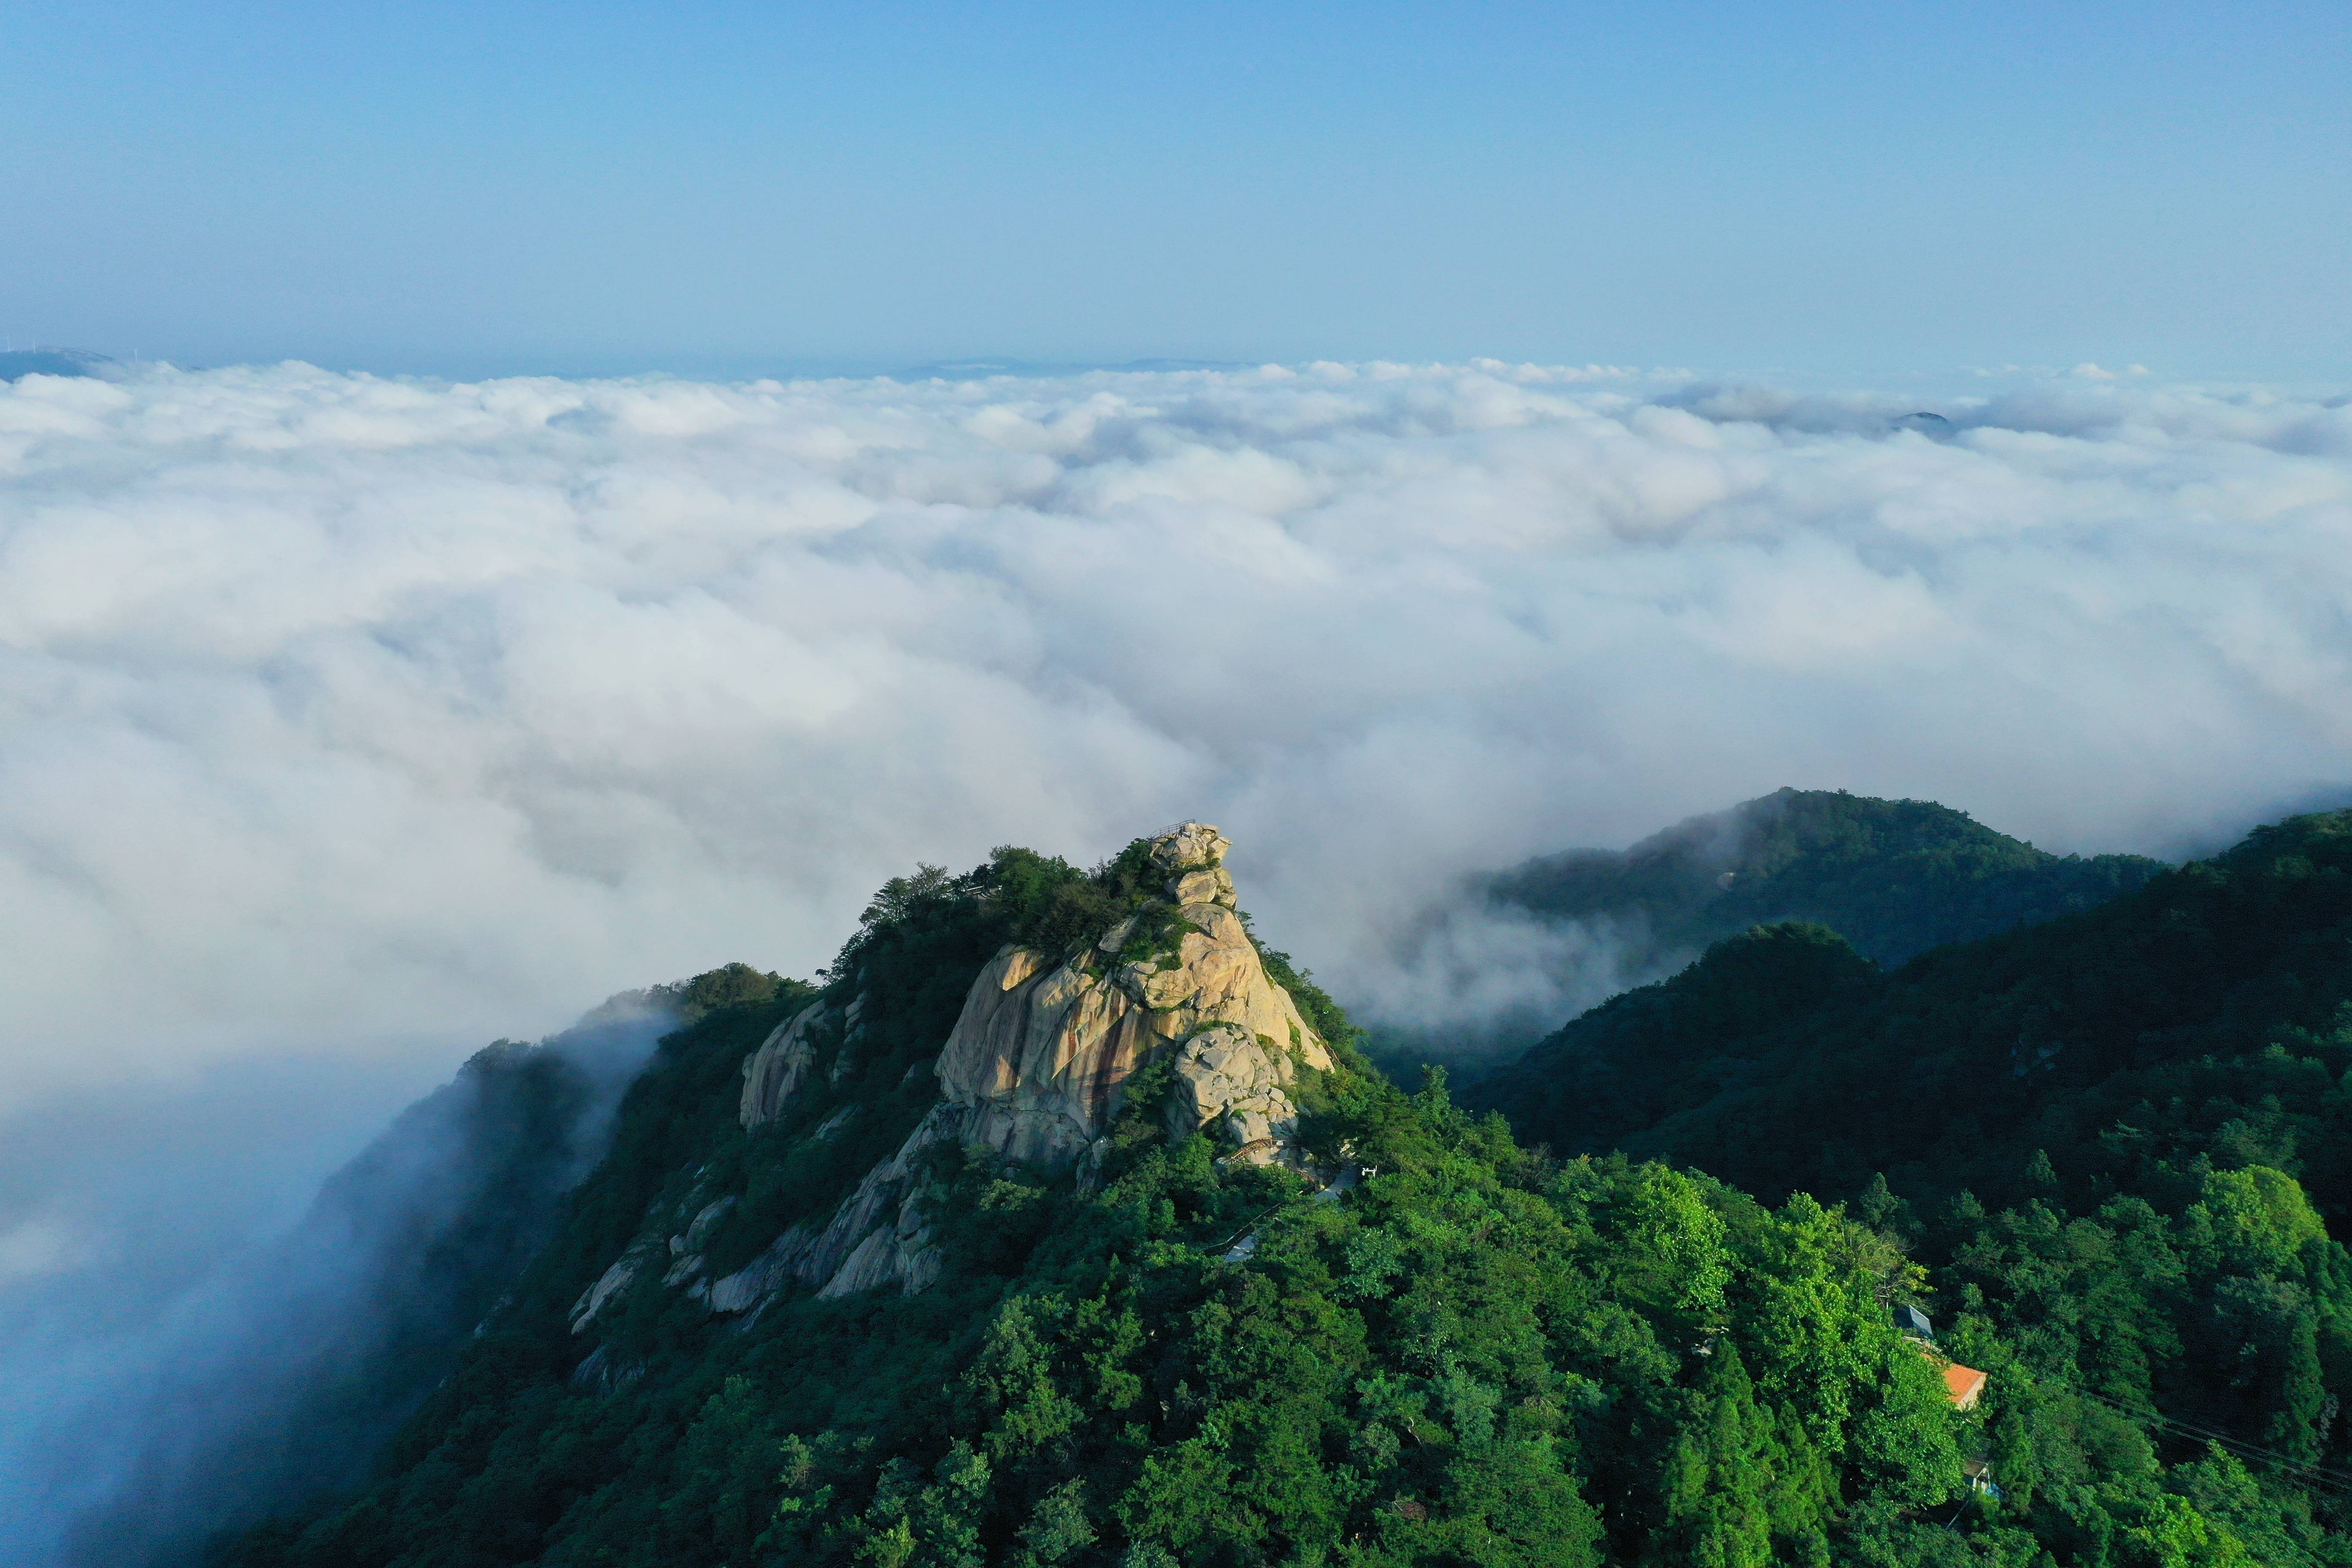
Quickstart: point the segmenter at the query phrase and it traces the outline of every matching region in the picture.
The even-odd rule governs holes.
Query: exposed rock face
[[[743,1085],[738,1121],[747,1130],[781,1118],[805,1079],[816,1055],[812,1033],[826,1013],[823,1003],[809,1005],[772,1033],[745,1060],[742,1070]]]
[[[1064,1168],[1080,1156],[1115,1113],[1122,1084],[1160,1037],[1134,998],[1087,967],[1091,953],[1055,966],[1028,949],[1007,948],[978,975],[936,1068],[946,1101],[971,1112],[967,1139],[999,1150],[1012,1159]]]
[[[587,1289],[571,1310],[570,1320],[572,1333],[577,1334],[585,1331],[607,1305],[633,1283],[640,1268],[651,1257],[650,1249],[641,1241],[627,1251]]]
[[[1297,1110],[1284,1088],[1290,1079],[1287,1053],[1274,1049],[1233,1024],[1215,1024],[1201,1029],[1183,1043],[1175,1062],[1176,1089],[1167,1110],[1171,1134],[1180,1137],[1195,1131],[1209,1131],[1235,1150],[1237,1157],[1261,1163],[1276,1158],[1297,1131]]]
[[[911,1295],[937,1278],[940,1263],[919,1203],[924,1194],[914,1178],[919,1173],[922,1153],[934,1144],[956,1138],[964,1118],[958,1107],[936,1106],[891,1158],[874,1167],[821,1229],[795,1225],[744,1269],[710,1283],[707,1300],[716,1312],[737,1313],[755,1310],[791,1283],[819,1288],[819,1296],[835,1297],[897,1281]]]
[[[1154,861],[1174,875],[1220,868],[1232,843],[1213,825],[1189,821],[1156,836],[1151,846]]]
[[[1098,1152],[1134,1072],[1157,1052],[1171,1057],[1175,1082],[1161,1110],[1172,1137],[1213,1136],[1236,1159],[1262,1163],[1289,1157],[1298,1113],[1291,1090],[1301,1068],[1329,1070],[1335,1061],[1286,991],[1270,979],[1236,911],[1234,883],[1221,863],[1230,843],[1213,825],[1187,823],[1155,838],[1152,847],[1170,900],[1122,923],[1075,955],[1006,947],[978,974],[934,1065],[941,1097],[892,1157],[877,1164],[824,1223],[793,1226],[748,1266],[715,1281],[702,1276],[702,1247],[730,1212],[731,1198],[705,1203],[669,1241],[668,1285],[686,1288],[719,1313],[751,1313],[795,1283],[830,1298],[895,1284],[910,1294],[932,1283],[942,1263],[926,1215],[926,1152],[945,1142],[988,1149],[1058,1173]],[[773,1031],[744,1061],[740,1121],[747,1131],[781,1118],[807,1082],[836,1022],[843,1043],[832,1070],[838,1082],[859,1037],[863,994],[838,1014],[813,1005]],[[635,1246],[579,1301],[573,1321],[582,1331],[656,1258],[658,1242]],[[811,1135],[835,1136],[857,1111],[845,1105]],[[1137,958],[1140,932],[1159,932],[1152,952]]]
[[[1124,922],[1090,949],[1057,964],[1028,949],[1006,948],[977,977],[937,1068],[945,1100],[971,1111],[963,1137],[1018,1160],[1062,1170],[1083,1155],[1118,1114],[1126,1081],[1151,1051],[1181,1044],[1178,1072],[1215,1055],[1189,1101],[1190,1132],[1236,1113],[1244,1144],[1281,1138],[1296,1128],[1296,1110],[1278,1088],[1292,1081],[1297,1063],[1327,1071],[1333,1062],[1323,1041],[1307,1026],[1288,994],[1268,978],[1246,931],[1232,907],[1232,880],[1217,863],[1230,844],[1213,826],[1188,823],[1157,841],[1153,857],[1171,873],[1171,895],[1181,900],[1173,952],[1121,963],[1117,958],[1135,922]],[[1206,1031],[1215,1037],[1196,1050],[1191,1041]]]
[[[1230,875],[1219,867],[1214,869],[1188,872],[1177,879],[1172,893],[1178,905],[1214,902],[1230,909],[1236,906],[1237,899]]]

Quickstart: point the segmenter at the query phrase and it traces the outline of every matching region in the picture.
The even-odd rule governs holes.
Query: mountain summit
[[[914,1294],[937,1279],[943,1254],[923,1206],[928,1152],[951,1147],[1097,1184],[1113,1126],[1139,1069],[1157,1061],[1169,1083],[1158,1112],[1172,1139],[1208,1135],[1231,1161],[1305,1169],[1293,1091],[1303,1074],[1332,1071],[1332,1053],[1267,970],[1235,910],[1234,887],[1222,862],[1230,843],[1211,825],[1189,822],[1149,838],[1144,858],[1161,884],[1095,940],[1067,950],[1007,942],[981,968],[937,1057],[908,1067],[908,1078],[936,1078],[939,1096],[891,1155],[876,1163],[829,1217],[793,1224],[744,1266],[714,1279],[703,1242],[719,1234],[738,1201],[716,1168],[667,1205],[573,1306],[573,1332],[584,1332],[618,1295],[658,1262],[664,1281],[723,1313],[756,1312],[793,1285],[831,1299],[892,1284]],[[795,1108],[859,1073],[875,1045],[864,1020],[875,993],[862,966],[834,1000],[822,996],[792,1014],[744,1058],[738,1121],[748,1135],[790,1127]],[[858,1108],[845,1104],[816,1132],[819,1137]]]
[[[1579,1013],[1622,991],[1664,979],[1696,960],[1709,945],[1759,925],[1797,921],[1835,929],[1865,957],[1893,968],[1930,949],[2090,909],[2141,885],[2166,867],[2137,855],[2058,856],[1981,825],[1962,812],[1934,803],[1786,788],[1720,811],[1686,819],[1624,849],[1573,848],[1473,878],[1407,938],[1389,977],[1367,983],[1375,1030],[1368,1053],[1384,1068],[1411,1069],[1434,1060],[1475,1070],[1526,1049]],[[1507,977],[1517,998],[1498,1005],[1490,996]],[[1495,944],[1486,933],[1498,925],[1511,939]],[[1498,963],[1496,954],[1541,954]],[[1541,973],[1510,972],[1512,961]]]

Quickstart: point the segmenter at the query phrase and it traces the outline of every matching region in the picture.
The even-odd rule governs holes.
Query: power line
[[[2258,1459],[2340,1494],[2352,1497],[2352,1473],[2301,1460],[2284,1453],[2213,1428],[2153,1413],[2135,1410],[2097,1394],[2079,1390],[2084,1397],[2134,1420],[2168,1430],[2178,1436],[2211,1443],[2241,1457]]]

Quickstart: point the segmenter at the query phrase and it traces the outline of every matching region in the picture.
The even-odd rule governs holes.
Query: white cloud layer
[[[1348,991],[1376,997],[1381,958],[1461,871],[1580,842],[1612,843],[1785,784],[1934,797],[2055,847],[2169,849],[2352,776],[2352,405],[2073,375],[1905,420],[1919,405],[1486,365],[1139,374],[959,384],[398,383],[289,366],[0,387],[0,1100],[285,1047],[439,1050],[552,1028],[609,992],[739,958],[803,973],[828,959],[873,885],[919,858],[967,865],[1006,840],[1088,858],[1182,815],[1223,822],[1260,925]],[[39,1267],[47,1240],[11,1236],[11,1268]]]

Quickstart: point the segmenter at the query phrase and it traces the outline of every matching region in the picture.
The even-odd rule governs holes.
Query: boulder
[[[1189,821],[1154,837],[1151,851],[1154,861],[1171,874],[1220,867],[1232,843],[1213,825]]]
[[[1230,874],[1222,868],[1187,872],[1174,879],[1171,887],[1171,896],[1180,905],[1201,903],[1216,903],[1230,909],[1236,907],[1237,896]]]
[[[1230,1023],[1217,1023],[1201,1029],[1183,1042],[1174,1061],[1175,1089],[1166,1111],[1171,1136],[1180,1138],[1208,1131],[1247,1161],[1263,1163],[1279,1156],[1297,1134],[1297,1109],[1284,1087],[1292,1076],[1285,1055],[1269,1041]]]

